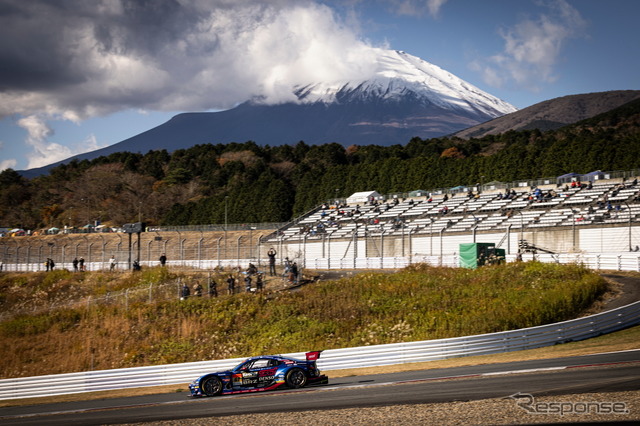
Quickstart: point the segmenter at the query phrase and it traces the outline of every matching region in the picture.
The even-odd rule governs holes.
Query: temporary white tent
[[[362,204],[368,202],[372,197],[376,200],[381,200],[382,196],[376,191],[365,191],[363,192],[357,192],[348,197],[346,201],[348,205],[357,204]]]

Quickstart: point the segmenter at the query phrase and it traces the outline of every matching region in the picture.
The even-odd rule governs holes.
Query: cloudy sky
[[[303,0],[0,0],[0,167],[20,170],[42,166],[84,152],[111,145],[155,126],[184,111],[212,111],[230,108],[258,94],[273,102],[289,100],[291,84],[359,77],[370,71],[372,48],[386,48],[406,51],[444,69],[519,108],[563,95],[621,89],[640,89],[640,31],[637,24],[640,2],[635,0]]]

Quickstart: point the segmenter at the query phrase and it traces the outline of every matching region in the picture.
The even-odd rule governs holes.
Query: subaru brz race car
[[[260,356],[249,358],[231,370],[227,371],[206,374],[196,379],[189,385],[191,396],[196,397],[222,395],[273,390],[285,385],[289,388],[300,388],[310,384],[328,384],[328,377],[320,373],[316,365],[316,361],[320,356],[321,351],[306,352],[306,361],[279,356]]]

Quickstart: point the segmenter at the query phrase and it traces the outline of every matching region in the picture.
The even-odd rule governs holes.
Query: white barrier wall
[[[321,370],[335,370],[429,361],[460,357],[491,354],[522,350],[581,340],[626,328],[640,323],[640,301],[614,310],[569,321],[524,329],[472,336],[454,338],[328,350],[323,352],[317,364]],[[173,384],[185,384],[205,373],[226,370],[240,363],[242,358],[123,369],[106,370],[0,380],[0,400],[36,397]],[[286,356],[304,359],[304,353],[294,353]]]

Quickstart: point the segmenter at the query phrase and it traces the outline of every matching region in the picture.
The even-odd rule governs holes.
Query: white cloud
[[[448,0],[428,0],[427,2],[427,6],[430,14],[434,17],[435,17],[439,16],[439,12],[442,7]]]
[[[13,168],[15,168],[17,163],[17,160],[15,159],[8,159],[0,161],[0,172],[6,169]]]
[[[556,66],[569,39],[583,36],[587,24],[579,12],[564,0],[558,0],[554,2],[544,4],[548,9],[548,13],[542,14],[536,19],[524,18],[512,27],[501,29],[499,33],[504,42],[504,50],[482,61],[475,61],[471,64],[471,68],[482,73],[485,83],[495,87],[500,87],[509,84],[534,91],[538,90],[541,84],[552,83],[557,81]]]
[[[438,18],[442,6],[449,0],[390,0],[393,7],[394,12],[399,15],[417,16],[419,17],[427,13],[433,17]]]
[[[291,84],[333,80],[338,77],[367,76],[373,69],[371,48],[327,6],[310,1],[276,0],[268,2],[244,0],[239,2],[190,0],[173,3],[108,2],[94,8],[82,1],[76,0],[74,9],[34,0],[29,21],[15,15],[4,18],[14,31],[0,29],[0,53],[18,50],[34,51],[31,61],[9,61],[15,69],[4,71],[11,88],[0,92],[0,116],[17,113],[26,116],[36,114],[75,122],[125,109],[138,109],[171,111],[225,109],[260,95],[273,102],[291,100]],[[12,50],[1,42],[3,33],[14,42],[21,44]],[[7,0],[15,1],[14,8],[26,9],[25,1]]]
[[[48,140],[53,134],[52,130],[41,116],[36,115],[32,115],[21,119],[16,123],[27,131],[27,137],[25,141],[31,148],[31,152],[27,153],[28,164],[28,168],[35,168],[44,166],[59,161],[66,159],[74,155],[102,148],[93,135],[75,146],[64,146]],[[15,167],[15,159],[13,164]]]

